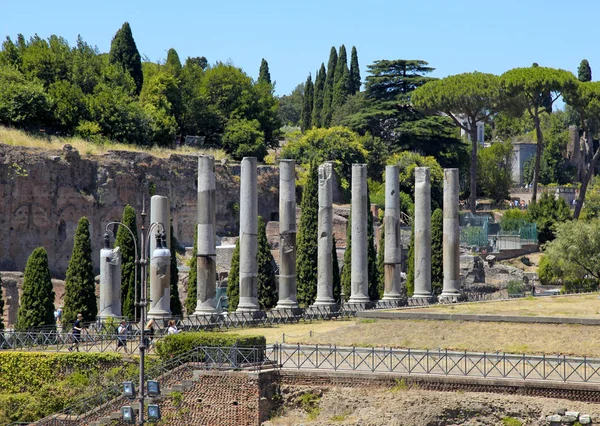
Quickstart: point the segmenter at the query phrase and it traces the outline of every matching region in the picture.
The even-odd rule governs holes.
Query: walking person
[[[175,320],[170,320],[168,324],[168,329],[167,333],[168,335],[177,334],[179,333],[179,331],[176,325]]]
[[[151,319],[147,324],[144,330],[145,338],[145,345],[148,351],[153,344],[155,319]]]
[[[124,349],[125,353],[127,353],[127,345],[126,347],[127,339],[127,324],[125,320],[122,320],[117,330],[117,347],[116,349],[118,352],[121,347],[125,348]]]
[[[81,335],[83,330],[83,314],[79,313],[73,325],[72,334],[71,332],[72,340],[72,344],[68,350],[72,352],[75,348],[79,353],[79,344],[81,339]]]

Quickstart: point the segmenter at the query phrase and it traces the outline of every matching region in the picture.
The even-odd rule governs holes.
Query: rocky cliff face
[[[0,270],[23,270],[29,255],[36,247],[43,246],[47,249],[52,273],[58,277],[64,276],[72,249],[74,233],[80,217],[85,216],[90,220],[94,262],[97,268],[100,247],[107,223],[120,220],[124,206],[130,203],[140,214],[144,197],[148,209],[150,194],[169,196],[172,216],[175,237],[184,245],[192,245],[196,220],[197,188],[197,158],[193,156],[173,155],[163,160],[144,153],[112,151],[100,156],[83,155],[67,145],[60,151],[47,151],[39,149],[16,147],[0,144]],[[217,234],[222,235],[237,235],[239,195],[239,164],[229,163],[216,166],[217,184]],[[259,213],[267,221],[278,218],[278,167],[258,166],[258,197]],[[138,218],[138,228],[142,224]]]

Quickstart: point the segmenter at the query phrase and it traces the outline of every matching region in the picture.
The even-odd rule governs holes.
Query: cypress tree
[[[1,274],[0,276],[0,330],[3,330],[4,328],[3,318],[4,308],[4,298],[3,294],[4,294],[2,287],[2,283]]]
[[[176,77],[179,77],[180,73],[182,69],[182,65],[179,57],[177,52],[174,48],[170,48],[167,53],[167,57],[165,65],[170,72]]]
[[[170,236],[169,248],[171,252],[170,273],[170,309],[173,316],[179,316],[183,315],[183,309],[179,294],[178,285],[179,280],[178,275],[179,272],[177,264],[176,241],[173,230],[173,225],[171,221],[170,228]]]
[[[263,58],[260,65],[258,81],[260,83],[264,82],[265,83],[272,84],[271,82],[271,78],[269,70],[268,62]]]
[[[277,302],[277,285],[274,270],[274,266],[275,262],[271,252],[271,248],[266,236],[266,224],[260,215],[258,221],[258,251],[257,255],[258,271],[257,283],[258,291],[258,299],[259,305],[262,310],[267,310],[276,306]]]
[[[109,62],[115,64],[120,64],[132,77],[136,86],[136,94],[140,94],[143,83],[143,77],[141,57],[136,46],[129,23],[125,22],[121,28],[117,32],[112,40],[109,55]]]
[[[140,289],[139,278],[137,283],[135,283],[135,256],[134,241],[128,230],[124,226],[119,226],[115,241],[115,247],[120,247],[122,258],[121,283],[122,316],[133,318],[135,310],[135,293],[136,285]],[[125,205],[121,222],[129,228],[135,237],[135,242],[139,250],[136,216],[136,211],[129,205]]]
[[[340,304],[341,298],[340,296],[341,292],[341,279],[340,275],[339,264],[337,254],[337,248],[336,241],[335,237],[332,237],[332,267],[333,271],[332,278],[333,293],[333,297],[337,304]]]
[[[239,269],[240,247],[239,240],[238,238],[232,257],[231,266],[228,277],[228,281],[227,294],[229,310],[231,312],[236,310],[238,306],[239,302]]]
[[[339,50],[339,54],[335,69],[334,80],[334,84],[331,109],[332,113],[346,102],[347,97],[350,92],[350,76],[347,64],[347,53],[344,45],[342,45]]]
[[[351,52],[350,71],[349,70],[350,76],[350,94],[353,95],[360,91],[361,83],[361,79],[358,58],[357,54],[357,50],[354,45]]]
[[[578,69],[578,77],[579,81],[584,82],[588,82],[592,80],[592,71],[588,61],[585,59],[583,59],[580,64],[579,68]]]
[[[385,252],[385,226],[382,224],[380,228],[380,234],[378,251],[377,258],[377,270],[380,287],[383,290],[385,285],[385,264],[384,260]],[[380,290],[379,298],[381,299],[383,296],[383,291]]]
[[[313,102],[313,96],[314,88],[311,75],[309,74],[306,81],[304,89],[303,106],[301,116],[301,132],[311,129],[312,114]]]
[[[185,308],[187,315],[191,315],[195,310],[197,303],[197,247],[198,231],[196,226],[195,228],[194,241],[192,253],[192,257],[190,261],[188,277],[187,290],[187,297],[185,303]]]
[[[98,313],[95,290],[96,290],[92,259],[92,252],[89,229],[89,221],[86,217],[82,217],[79,221],[75,234],[74,240],[74,244],[66,273],[64,303],[64,310],[62,319],[65,324],[71,324],[76,318],[78,313],[82,313],[84,321],[95,321]]]
[[[439,208],[433,212],[431,219],[431,268],[432,266],[431,276],[432,292],[437,295],[441,294],[443,286],[443,210]]]
[[[35,327],[54,325],[55,320],[54,315],[54,304],[55,292],[54,292],[49,269],[47,251],[42,247],[38,247],[32,253],[28,259],[24,273],[23,290],[15,330],[20,331],[25,331]]]
[[[406,292],[408,297],[411,297],[414,293],[414,262],[415,264],[414,255],[414,241],[415,237],[414,230],[414,224],[413,222],[411,232],[411,237],[407,262]]]
[[[310,306],[316,300],[317,288],[317,260],[318,238],[318,169],[316,161],[313,159],[310,164],[307,180],[302,193],[300,222],[297,235],[297,290],[298,302],[306,307]]]
[[[325,86],[326,72],[324,64],[322,63],[320,68],[316,75],[315,83],[314,86],[313,101],[312,118],[311,122],[312,126],[318,128],[322,127],[321,113],[322,113],[324,98],[324,90]]]
[[[375,244],[373,217],[370,210],[370,197],[368,189],[367,192],[368,221],[367,232],[367,242],[368,246],[367,250],[368,280],[368,293],[370,300],[375,301],[379,300],[380,291],[382,294],[382,288],[380,288],[380,283],[378,270],[377,255]]]
[[[344,254],[344,258],[343,267],[341,275],[341,286],[344,292],[346,302],[348,301],[351,295],[351,227],[352,213],[350,210],[350,214],[347,222],[346,237],[346,248]]]
[[[321,126],[324,127],[330,127],[329,126],[333,112],[332,105],[334,86],[334,81],[337,61],[338,61],[336,48],[332,46],[328,63],[325,84],[323,99],[323,105],[321,113]]]

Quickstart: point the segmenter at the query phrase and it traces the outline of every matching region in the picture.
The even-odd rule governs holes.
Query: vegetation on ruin
[[[121,254],[121,290],[122,312],[123,316],[133,319],[135,312],[135,304],[136,285],[137,287],[137,293],[139,296],[140,276],[139,267],[135,265],[136,259],[135,247],[137,247],[139,257],[141,249],[139,245],[137,227],[136,212],[132,206],[126,205],[124,209],[121,221],[126,227],[119,225],[115,240],[114,247],[119,247]],[[138,282],[135,282],[136,272],[136,268],[138,268],[137,274]]]

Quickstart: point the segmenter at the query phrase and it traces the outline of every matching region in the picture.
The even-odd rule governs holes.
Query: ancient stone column
[[[459,170],[455,168],[450,169],[444,169],[443,206],[443,274],[444,272],[442,298],[448,297],[454,298],[460,295],[461,290],[460,285],[460,242],[459,219]]]
[[[430,169],[427,167],[417,167],[415,170],[415,193],[414,244],[414,291],[413,298],[431,298],[431,204],[430,181]]]
[[[212,314],[217,310],[216,291],[216,247],[215,236],[216,220],[215,216],[216,206],[216,191],[214,157],[210,156],[198,156],[198,182],[197,205],[197,303],[194,315]]]
[[[317,295],[314,306],[335,306],[336,304],[333,294],[333,261],[332,257],[333,215],[332,199],[333,191],[333,167],[331,163],[324,163],[318,167],[318,256],[317,270],[318,272],[317,291]]]
[[[367,232],[369,208],[367,204],[367,169],[366,164],[352,164],[351,203],[351,295],[348,303],[366,303],[370,301],[368,293],[368,245]]]
[[[280,161],[280,166],[279,171],[280,177],[279,200],[280,263],[279,286],[277,309],[284,309],[297,308],[296,281],[296,227],[295,164],[294,160],[285,159]]]
[[[121,317],[121,257],[120,248],[111,249],[108,234],[105,234],[105,246],[100,252],[100,274],[99,317],[103,319],[110,317]]]
[[[399,187],[399,166],[386,166],[384,226],[384,240],[385,244],[384,251],[384,295],[383,300],[389,300],[393,301],[402,299],[401,286],[401,250],[400,227],[400,210]]]
[[[150,259],[150,309],[148,312],[148,318],[163,318],[171,316],[170,305],[170,252],[168,257],[166,252],[157,253],[157,244],[156,235],[162,233],[164,228],[167,245],[163,248],[167,250],[170,242],[170,205],[168,197],[157,195],[151,196],[150,217],[151,224],[157,223],[153,227],[149,237],[150,247],[149,255]]]
[[[257,275],[258,271],[257,256],[258,247],[257,238],[257,225],[258,217],[257,194],[257,159],[254,157],[244,157],[241,164],[240,207],[240,259],[239,282],[239,302],[237,312],[251,312],[259,310],[257,291]]]

